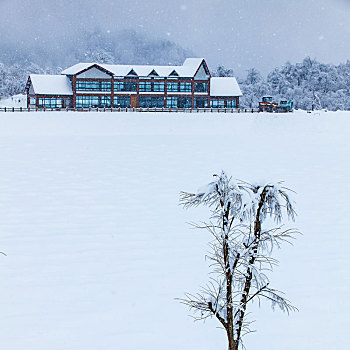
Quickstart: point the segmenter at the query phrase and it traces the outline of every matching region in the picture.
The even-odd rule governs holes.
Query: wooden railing
[[[193,108],[130,108],[91,108],[93,107],[87,108],[40,108],[8,107],[0,108],[0,112],[49,112],[65,111],[67,112],[71,111],[78,112],[157,112],[180,113],[254,113],[259,112],[258,108]]]

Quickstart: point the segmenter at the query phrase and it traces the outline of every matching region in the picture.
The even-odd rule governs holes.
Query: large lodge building
[[[80,63],[66,69],[59,75],[41,75],[33,74],[29,76],[26,86],[28,108],[163,108],[239,108],[239,98],[242,94],[235,78],[231,77],[212,77],[204,58],[187,58],[182,66],[115,65],[92,63]]]

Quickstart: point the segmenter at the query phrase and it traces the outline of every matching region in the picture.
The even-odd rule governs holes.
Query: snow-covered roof
[[[184,77],[193,77],[197,71],[204,59],[202,58],[187,58],[182,66],[162,66],[140,65],[113,65],[109,64],[89,63],[79,63],[62,71],[62,75],[74,75],[86,69],[95,65],[100,67],[106,70],[111,73],[115,76],[125,76],[133,70],[138,76],[142,77],[146,77],[150,75],[154,71],[161,77],[167,77],[175,70],[179,76]]]
[[[235,77],[212,77],[210,80],[210,96],[215,96],[219,97],[228,96],[242,96],[242,93]]]
[[[46,75],[30,74],[30,80],[32,84],[35,94],[60,95],[73,95],[71,83],[68,77],[64,75]]]

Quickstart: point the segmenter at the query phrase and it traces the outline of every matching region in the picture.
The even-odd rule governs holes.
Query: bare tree
[[[210,282],[197,294],[185,294],[185,298],[179,300],[193,311],[195,320],[204,320],[210,317],[215,317],[226,331],[229,350],[236,350],[243,346],[242,337],[251,331],[250,324],[247,319],[247,306],[256,299],[260,303],[263,298],[271,301],[273,309],[276,305],[282,310],[288,313],[296,309],[279,291],[270,287],[270,283],[266,272],[271,270],[279,262],[270,255],[275,247],[280,247],[281,243],[291,241],[297,232],[291,229],[283,229],[281,225],[283,211],[290,219],[294,220],[295,212],[291,201],[288,195],[288,189],[281,186],[281,183],[275,184],[254,185],[240,181],[235,183],[223,172],[219,175],[214,175],[215,180],[197,193],[180,192],[180,203],[186,208],[207,205],[211,210],[210,222],[195,226],[209,231],[214,239],[209,243],[210,251],[207,256],[209,260],[212,271]]]

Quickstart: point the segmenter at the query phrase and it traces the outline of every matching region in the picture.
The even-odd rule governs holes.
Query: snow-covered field
[[[64,349],[105,350],[113,349],[132,350],[193,350],[226,349],[225,335],[214,319],[205,323],[193,323],[185,307],[174,300],[185,292],[196,292],[207,280],[208,267],[204,259],[209,237],[207,233],[190,229],[187,222],[205,220],[209,212],[203,208],[185,210],[178,206],[178,195],[180,190],[193,191],[211,180],[211,175],[224,169],[234,177],[245,180],[282,180],[297,192],[296,198],[298,215],[295,225],[304,233],[296,241],[294,247],[287,246],[277,254],[282,263],[272,276],[274,287],[283,290],[300,311],[289,316],[273,310],[267,305],[255,311],[257,332],[246,337],[247,350],[290,350],[348,349],[350,345],[348,333],[350,306],[349,248],[350,146],[350,112],[308,114],[302,111],[286,115],[246,114],[192,114],[38,112],[34,113],[0,113],[0,250],[8,255],[0,257],[0,347],[9,350],[60,350]]]

